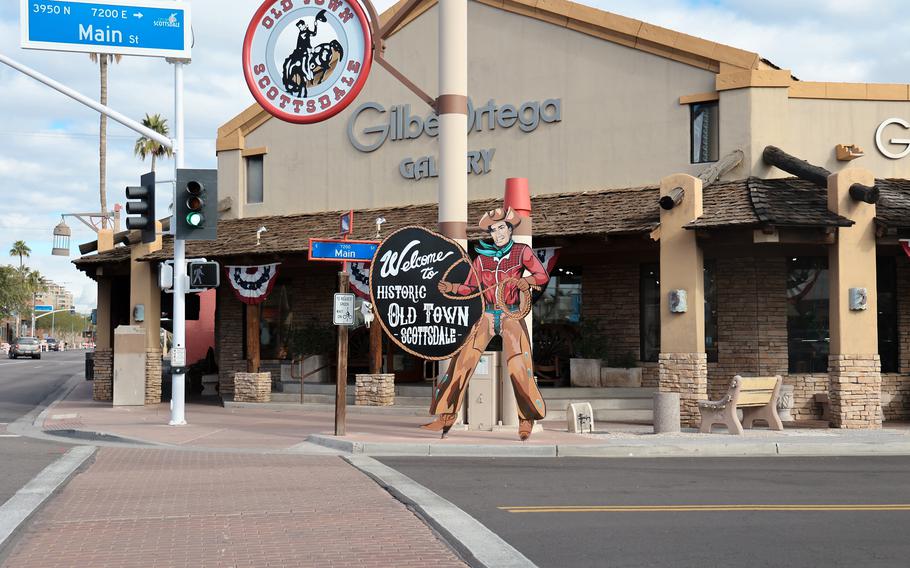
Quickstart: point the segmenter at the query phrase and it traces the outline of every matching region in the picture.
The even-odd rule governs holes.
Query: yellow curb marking
[[[510,513],[573,513],[612,512],[714,512],[737,511],[910,511],[910,504],[805,504],[799,505],[777,504],[747,504],[733,505],[717,504],[715,505],[656,505],[650,506],[632,505],[598,506],[502,506],[497,508]]]

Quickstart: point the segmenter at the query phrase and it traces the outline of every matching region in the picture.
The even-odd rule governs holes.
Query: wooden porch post
[[[246,309],[246,318],[247,322],[246,329],[246,337],[248,372],[255,373],[259,373],[260,363],[260,339],[259,330],[260,326],[259,309],[259,305],[247,304]]]

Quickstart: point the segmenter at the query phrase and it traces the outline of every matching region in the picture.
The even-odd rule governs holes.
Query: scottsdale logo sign
[[[265,110],[280,119],[294,123],[313,123],[328,119],[347,107],[356,97],[367,80],[372,61],[372,36],[369,22],[361,5],[355,0],[266,0],[255,13],[247,29],[243,47],[243,64],[245,79],[254,97]]]

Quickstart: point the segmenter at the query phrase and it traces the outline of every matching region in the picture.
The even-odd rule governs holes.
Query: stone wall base
[[[880,413],[882,377],[880,371],[880,357],[876,354],[859,354],[837,355],[831,354],[829,358],[829,394],[832,425],[837,428],[852,429],[878,429],[882,426]]]
[[[707,400],[707,353],[659,353],[659,392],[676,392],[680,394],[680,420],[683,425],[696,428],[700,422],[700,413],[697,406],[698,400]]]
[[[271,399],[271,372],[254,373],[238,372],[234,374],[234,402],[269,402]]]
[[[162,394],[162,353],[160,349],[146,349],[145,377],[145,404],[149,405],[161,403]]]
[[[112,402],[113,398],[113,350],[109,348],[95,349],[94,362],[93,400],[103,402]]]
[[[394,387],[394,374],[356,374],[355,399],[355,405],[364,406],[390,406],[394,405],[395,394]]]

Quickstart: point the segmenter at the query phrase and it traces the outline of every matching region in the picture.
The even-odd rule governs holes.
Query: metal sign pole
[[[177,219],[176,214],[176,202],[178,191],[175,184],[173,214],[170,227],[175,231],[174,252],[173,321],[173,348],[171,352],[172,369],[176,369],[172,374],[171,425],[185,425],[184,402],[185,397],[184,384],[186,357],[185,328],[185,295],[186,285],[185,240],[176,238]],[[177,179],[177,170],[184,167],[184,124],[183,91],[183,62],[174,60],[175,84],[175,133],[176,141],[174,145],[175,167],[175,179]]]

